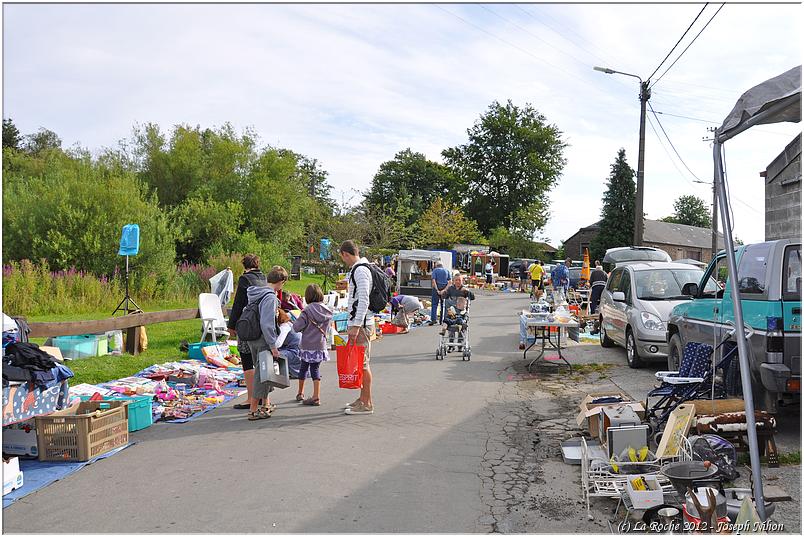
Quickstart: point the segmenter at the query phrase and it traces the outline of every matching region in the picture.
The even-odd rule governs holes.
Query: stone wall
[[[798,135],[768,167],[766,173],[765,196],[765,240],[775,240],[785,238],[801,238],[801,135]]]

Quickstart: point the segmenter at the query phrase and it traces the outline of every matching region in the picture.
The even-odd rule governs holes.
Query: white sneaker
[[[350,407],[345,409],[345,414],[349,415],[372,414],[374,413],[373,404],[372,406],[368,406],[360,402],[356,407]]]

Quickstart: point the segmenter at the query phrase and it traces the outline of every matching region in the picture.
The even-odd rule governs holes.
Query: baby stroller
[[[471,301],[464,299],[465,303],[465,308],[461,311],[458,307],[458,301],[460,299],[446,299],[443,303],[441,313],[441,324],[443,324],[446,318],[448,326],[440,335],[439,343],[436,353],[436,360],[443,360],[448,353],[455,351],[462,351],[462,361],[467,361],[471,360],[471,347],[469,341],[469,310]],[[455,314],[454,318],[450,317],[450,308],[454,308]]]

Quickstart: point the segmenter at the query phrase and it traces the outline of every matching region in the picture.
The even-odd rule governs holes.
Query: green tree
[[[527,236],[518,231],[512,232],[501,226],[491,230],[488,240],[490,247],[499,252],[507,254],[513,258],[543,259],[543,249],[541,245]]]
[[[177,253],[178,259],[192,262],[208,260],[211,252],[226,251],[228,247],[236,243],[243,230],[244,215],[242,206],[238,202],[230,200],[224,202],[191,197],[173,211],[173,216],[177,233]]]
[[[25,137],[25,150],[30,153],[37,155],[48,150],[52,150],[61,149],[62,141],[56,133],[46,128],[41,128],[35,133]]]
[[[602,259],[606,249],[632,245],[633,241],[635,209],[635,191],[634,170],[628,165],[625,155],[625,150],[621,148],[615,161],[611,166],[611,171],[607,184],[607,189],[603,197],[603,204],[599,231],[597,235],[592,241],[590,249],[591,259]]]
[[[455,204],[437,197],[427,210],[421,215],[417,222],[419,230],[420,242],[425,245],[443,248],[450,248],[457,243],[471,243],[486,242],[479,230],[476,222],[466,217],[462,210]]]
[[[73,267],[97,274],[112,274],[120,262],[117,252],[122,226],[129,223],[138,223],[141,231],[140,253],[131,259],[132,266],[143,279],[150,274],[167,278],[175,269],[174,231],[166,214],[157,207],[156,199],[148,194],[147,189],[132,172],[119,172],[87,159],[75,159],[58,150],[49,152],[45,158],[30,154],[14,164],[16,171],[9,172],[4,161],[3,187],[3,251],[5,260],[46,259],[51,269],[62,270]]]
[[[21,147],[22,138],[19,131],[13,122],[11,118],[3,118],[2,139],[2,148],[10,148],[18,151]]]
[[[404,224],[411,225],[433,202],[439,196],[452,199],[456,190],[456,183],[454,177],[448,168],[441,164],[428,160],[423,153],[414,152],[409,148],[396,154],[393,159],[382,163],[374,177],[370,189],[365,195],[364,201],[369,211],[393,210],[400,206],[409,216]]]
[[[683,195],[676,199],[674,203],[674,215],[660,219],[661,221],[681,224],[698,227],[711,228],[711,216],[709,208],[705,201],[693,195]]]
[[[442,154],[447,164],[466,188],[468,199],[464,207],[467,215],[477,221],[481,231],[487,233],[499,225],[509,229],[518,225],[523,209],[528,212],[534,207],[544,210],[548,207],[547,195],[559,178],[566,162],[563,155],[566,145],[557,126],[548,124],[547,119],[529,104],[522,107],[514,106],[510,100],[504,105],[495,101],[473,126],[467,130],[469,141],[464,145],[446,149]],[[530,221],[534,230],[540,229],[546,221],[546,215],[543,221]]]

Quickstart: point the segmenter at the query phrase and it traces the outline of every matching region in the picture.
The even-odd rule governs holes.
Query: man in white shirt
[[[347,279],[348,283],[347,298],[347,311],[348,315],[347,330],[349,342],[365,348],[363,368],[363,380],[359,398],[345,408],[345,413],[350,415],[367,414],[374,414],[371,390],[372,376],[369,365],[370,359],[370,341],[368,333],[368,329],[373,326],[373,315],[369,310],[369,298],[372,288],[372,276],[368,260],[364,257],[360,257],[357,245],[352,240],[347,240],[340,246],[339,253],[342,260],[350,269]]]

